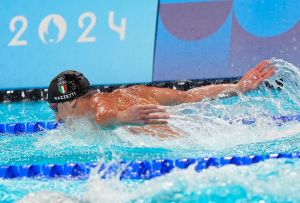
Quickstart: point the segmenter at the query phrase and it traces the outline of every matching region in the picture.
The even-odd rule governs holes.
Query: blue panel
[[[287,31],[295,25],[300,19],[300,0],[282,0],[278,1],[270,0],[235,0],[234,5],[235,14],[237,17],[239,22],[245,30],[257,36],[262,37],[268,37],[275,36]]]
[[[171,35],[166,29],[160,19],[158,23],[154,70],[154,81],[180,80],[187,79],[202,79],[219,78],[230,77],[226,70],[228,69],[229,65],[230,36],[231,32],[231,20],[232,14],[229,14],[223,25],[213,34],[206,38],[194,41],[181,40]]]
[[[111,84],[122,83],[151,82],[153,61],[154,43],[157,9],[158,0],[101,0],[97,1],[91,0],[62,0],[58,1],[46,0],[31,0],[27,1],[17,0],[1,0],[0,5],[0,77],[0,89],[13,88],[47,87],[52,77],[66,69],[74,69],[80,71],[89,78],[92,84]],[[120,26],[122,18],[126,19],[125,33],[124,37],[117,32],[112,30],[113,26],[109,26],[109,13],[113,14],[115,26]],[[92,28],[87,36],[92,38],[84,39],[91,42],[76,42],[90,24]],[[11,41],[22,28],[26,28],[16,43]],[[91,25],[95,19],[95,26]],[[82,23],[80,28],[80,15]]]

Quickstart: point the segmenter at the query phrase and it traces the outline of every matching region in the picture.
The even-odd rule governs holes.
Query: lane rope
[[[112,164],[107,164],[87,163],[83,164],[79,163],[56,164],[30,165],[14,165],[0,166],[0,178],[4,179],[27,178],[32,178],[53,179],[57,178],[76,179],[87,179],[92,169],[98,170],[101,178],[110,178],[117,175],[120,180],[125,179],[139,180],[142,179],[146,180],[167,174],[176,168],[179,169],[186,169],[190,167],[194,167],[195,171],[200,172],[214,166],[218,168],[228,165],[244,166],[258,163],[266,160],[275,159],[300,159],[300,152],[298,153],[283,153],[262,155],[242,156],[222,157],[218,158],[214,157],[209,157],[194,159],[196,158],[186,158],[173,160],[169,159],[158,159],[150,161],[138,161],[127,162],[123,161]]]
[[[30,122],[10,123],[4,124],[6,123],[0,123],[0,133],[3,134],[14,134],[16,135],[26,133],[37,133],[42,131],[53,130],[59,128],[57,127],[63,124],[58,122],[53,121],[49,122],[37,121],[39,122]]]

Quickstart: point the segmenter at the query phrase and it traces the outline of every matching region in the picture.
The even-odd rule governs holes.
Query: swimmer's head
[[[88,93],[90,88],[90,84],[86,77],[81,73],[76,71],[69,70],[61,73],[54,78],[51,82],[48,88],[48,101],[51,108],[57,113],[59,112],[60,114],[64,115],[68,114],[69,111],[70,113],[75,104],[75,100],[84,95]]]

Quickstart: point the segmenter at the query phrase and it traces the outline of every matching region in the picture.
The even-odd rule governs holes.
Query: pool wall
[[[0,70],[0,89],[4,90],[13,89],[45,88],[53,76],[66,69],[75,69],[84,73],[90,80],[93,85],[109,85],[118,84],[149,83],[163,81],[193,79],[201,80],[239,77],[262,59],[267,59],[272,57],[281,58],[300,67],[300,1],[296,0],[182,0],[151,0],[143,1],[139,0],[71,1],[67,0],[57,1],[46,0],[42,1],[34,0],[27,1],[15,0],[2,0],[0,4]]]

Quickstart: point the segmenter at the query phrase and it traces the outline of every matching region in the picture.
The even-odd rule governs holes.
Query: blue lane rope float
[[[49,122],[44,122],[40,121],[38,122],[18,123],[10,123],[4,124],[6,123],[0,123],[0,134],[14,134],[16,135],[24,133],[37,133],[43,131],[51,130],[55,129],[60,125],[63,123],[53,121]],[[300,115],[289,115],[285,116],[274,116],[270,118],[277,123],[274,123],[279,126],[283,125],[285,123],[293,121],[296,121],[300,122]],[[255,118],[244,118],[242,119],[232,120],[228,122],[233,123],[240,122],[245,125],[250,125],[255,124],[256,120]]]
[[[290,154],[292,153],[279,153],[277,154],[245,156],[221,157],[220,158],[210,157],[194,159],[194,158],[179,159],[175,160],[165,159],[159,159],[151,161],[133,161],[129,163],[124,162],[124,161],[109,165],[103,164],[99,167],[98,171],[101,175],[101,178],[109,178],[118,175],[120,180],[125,179],[139,180],[142,179],[146,180],[167,174],[176,168],[179,169],[185,169],[193,165],[196,172],[200,172],[209,168],[210,167],[215,167],[219,168],[230,164],[240,166],[250,165],[269,159],[279,159],[283,158],[290,159],[300,159],[300,153]],[[4,179],[25,178],[65,178],[87,179],[92,169],[100,165],[96,163],[90,163],[82,164],[79,163],[75,164],[55,164],[33,165],[24,165],[18,166],[14,165],[6,166],[0,166],[0,178]]]
[[[0,133],[18,134],[25,133],[35,133],[43,131],[52,130],[57,128],[61,123],[53,121],[54,122],[37,122],[19,123],[10,123],[4,124],[6,123],[0,123]]]

